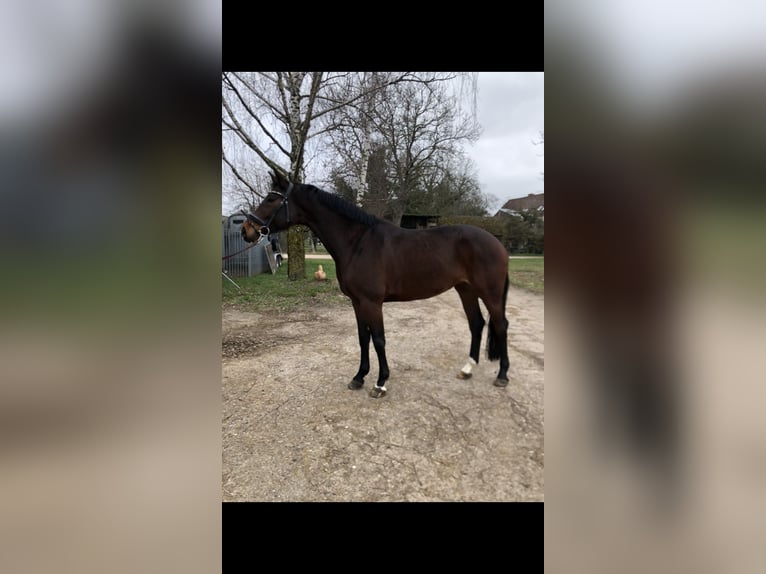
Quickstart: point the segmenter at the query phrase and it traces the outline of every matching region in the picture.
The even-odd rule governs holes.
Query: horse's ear
[[[272,184],[272,188],[276,191],[282,190],[286,190],[289,185],[289,182],[285,176],[281,172],[274,170],[271,174]]]

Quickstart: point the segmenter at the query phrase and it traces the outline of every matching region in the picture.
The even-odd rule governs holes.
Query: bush
[[[544,253],[544,220],[540,213],[536,210],[523,210],[517,215],[510,215],[503,218],[503,237],[502,241],[510,253]]]
[[[499,218],[482,216],[444,216],[440,218],[439,226],[448,225],[458,225],[456,224],[472,225],[484,229],[502,241],[504,233],[503,222]]]
[[[484,229],[500,240],[510,253],[525,253],[544,254],[544,222],[539,212],[535,210],[523,210],[519,216],[512,215],[497,217],[475,216],[444,216],[440,218],[439,226],[462,224],[475,226]]]

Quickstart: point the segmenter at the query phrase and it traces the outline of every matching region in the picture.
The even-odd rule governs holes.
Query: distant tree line
[[[515,254],[523,253],[538,254],[544,254],[544,219],[542,214],[535,209],[519,210],[518,215],[498,216],[493,217],[481,216],[448,216],[440,218],[440,225],[447,225],[464,224],[479,227],[487,231],[499,239],[510,253]]]
[[[544,217],[538,209],[522,209],[515,215],[510,215],[502,218],[503,224],[503,242],[510,253],[525,253],[544,254]]]

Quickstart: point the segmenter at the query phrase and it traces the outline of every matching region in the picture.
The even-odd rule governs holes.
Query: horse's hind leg
[[[485,304],[490,316],[488,328],[487,354],[489,361],[500,360],[500,368],[496,379],[493,384],[499,387],[505,387],[508,383],[508,374],[509,364],[507,340],[508,322],[505,315],[505,311],[509,282],[506,274],[504,286],[500,289],[498,284],[494,284],[492,289],[482,293],[481,297]]]
[[[505,387],[508,383],[508,377],[509,361],[507,343],[507,338],[508,322],[505,316],[505,307],[504,302],[487,305],[490,315],[490,320],[488,328],[488,340],[487,351],[489,360],[500,360],[500,367],[496,379],[493,384],[499,387]]]
[[[471,334],[471,342],[468,361],[461,371],[458,372],[458,378],[467,379],[472,376],[472,367],[478,363],[482,331],[485,324],[480,308],[477,295],[473,288],[467,284],[459,284],[454,287],[459,295],[468,321]]]
[[[490,328],[494,337],[490,337],[489,346],[495,345],[495,352],[499,353],[500,365],[497,377],[493,384],[499,387],[505,387],[508,383],[508,377],[509,361],[507,343],[507,336],[508,322],[503,313],[497,317],[490,317]]]

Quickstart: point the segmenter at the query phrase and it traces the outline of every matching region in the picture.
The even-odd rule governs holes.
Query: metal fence
[[[259,245],[248,249],[253,244],[245,242],[241,235],[241,224],[243,220],[242,216],[232,215],[222,221],[222,257],[229,257],[222,260],[222,271],[232,277],[248,277],[267,272],[274,272],[276,268],[276,263],[271,244],[268,240],[261,241]]]

